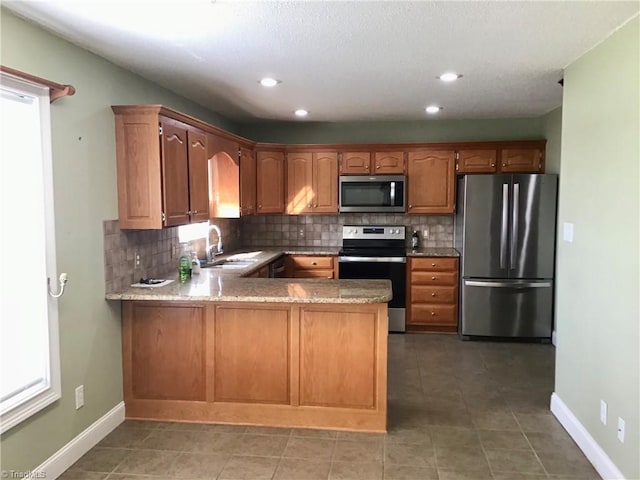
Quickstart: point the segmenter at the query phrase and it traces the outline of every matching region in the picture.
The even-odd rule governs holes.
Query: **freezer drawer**
[[[485,336],[535,338],[550,338],[552,326],[553,282],[549,280],[524,281],[463,279],[461,292],[461,311],[460,334],[464,336]]]

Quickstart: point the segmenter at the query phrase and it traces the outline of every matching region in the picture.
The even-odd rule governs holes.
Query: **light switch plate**
[[[574,233],[574,226],[573,224],[568,222],[564,222],[563,225],[563,240],[569,243],[573,243]]]
[[[623,443],[624,443],[625,433],[625,423],[623,419],[619,417],[618,420],[617,436],[619,441]]]

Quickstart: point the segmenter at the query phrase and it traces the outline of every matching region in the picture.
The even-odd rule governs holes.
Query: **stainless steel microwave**
[[[339,183],[339,212],[405,212],[406,192],[406,177],[402,175],[384,175],[368,176],[340,176]]]

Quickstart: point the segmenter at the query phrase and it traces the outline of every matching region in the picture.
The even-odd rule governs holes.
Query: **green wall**
[[[392,121],[364,122],[275,122],[245,123],[240,126],[240,134],[255,141],[284,143],[366,143],[427,142],[539,139],[544,137],[542,118],[515,118],[509,119],[458,120]]]
[[[557,328],[556,393],[628,479],[640,479],[640,427],[639,264],[640,64],[640,19],[637,17],[566,69],[562,117],[562,160],[560,173],[559,230],[557,257],[557,297],[556,314]],[[569,243],[562,241],[562,222],[574,223],[574,242]],[[609,419],[607,427],[599,423],[599,407],[601,398],[609,404]],[[623,445],[616,438],[617,417],[622,417],[626,423],[626,438]]]
[[[20,19],[3,9],[1,13],[1,48],[2,64],[61,83],[70,83],[76,87],[77,95],[59,100],[51,106],[51,112],[58,272],[69,272],[68,290],[59,302],[60,347],[62,374],[62,398],[56,403],[1,436],[2,469],[24,471],[37,466],[122,400],[120,302],[107,303],[104,299],[104,280],[102,220],[117,218],[114,121],[110,106],[114,104],[145,104],[161,103],[227,128],[236,129],[234,124],[186,100]],[[81,384],[85,385],[85,406],[76,412],[74,406],[74,388]]]
[[[562,125],[562,107],[558,107],[541,118],[542,124],[543,138],[547,139],[545,162],[545,172],[559,174],[560,170],[561,145]]]

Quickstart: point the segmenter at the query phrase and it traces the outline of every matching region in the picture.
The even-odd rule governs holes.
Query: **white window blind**
[[[49,88],[41,87],[3,75],[0,87],[0,223],[1,227],[0,246],[0,403],[1,432],[5,431],[60,397],[60,382],[57,323],[57,302],[47,294],[47,278],[56,279],[49,107]]]

